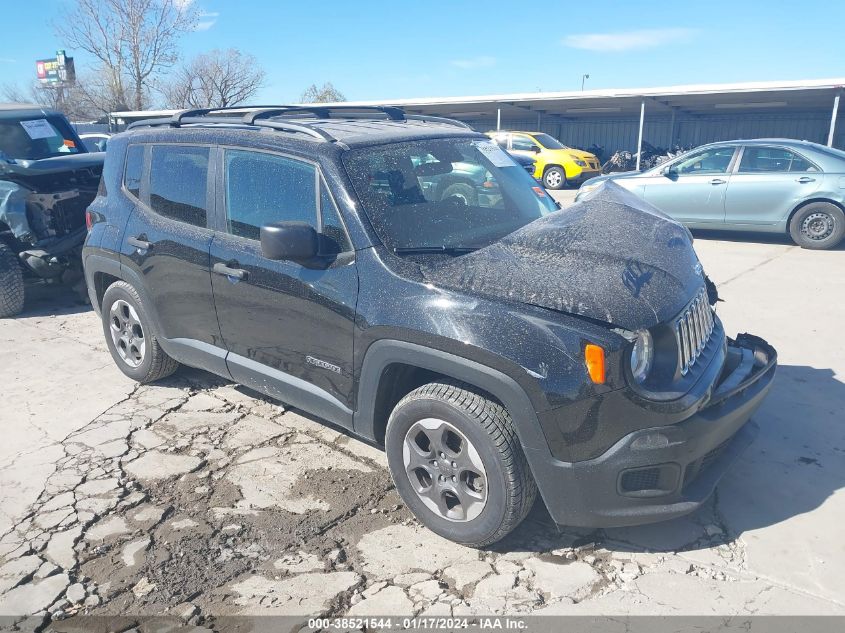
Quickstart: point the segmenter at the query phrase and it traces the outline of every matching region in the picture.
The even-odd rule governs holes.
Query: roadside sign
[[[75,72],[74,61],[72,57],[67,57],[64,50],[58,50],[55,58],[42,59],[36,61],[36,69],[37,79],[43,84],[54,84],[71,83],[75,81]]]

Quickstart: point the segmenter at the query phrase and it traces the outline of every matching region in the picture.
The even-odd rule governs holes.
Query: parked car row
[[[811,142],[786,139],[759,139],[721,142],[702,146],[645,171],[614,173],[590,179],[581,186],[575,201],[585,199],[605,182],[613,182],[631,191],[690,228],[764,232],[789,235],[796,244],[809,249],[829,249],[839,244],[845,236],[845,152]]]

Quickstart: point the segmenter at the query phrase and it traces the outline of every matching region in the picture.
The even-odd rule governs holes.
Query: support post
[[[676,109],[674,106],[671,111],[671,115],[669,137],[669,147],[670,151],[674,148],[675,144],[676,113]]]
[[[541,113],[538,112],[537,117],[537,130],[540,131],[541,129]]]
[[[501,128],[501,108],[497,108],[497,123],[496,128],[498,132]]]
[[[636,171],[640,171],[641,161],[641,155],[643,135],[644,116],[645,110],[645,100],[641,100],[641,107],[639,123],[638,139],[637,144],[637,150]]]
[[[834,101],[827,143],[827,147],[833,147],[833,143],[840,99],[840,93],[841,92],[837,91]]]

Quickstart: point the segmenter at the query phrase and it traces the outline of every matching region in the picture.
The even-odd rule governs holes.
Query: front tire
[[[567,182],[565,172],[562,167],[556,166],[551,166],[544,172],[542,180],[545,188],[553,190],[561,190],[566,186]]]
[[[104,295],[101,314],[104,332],[109,351],[121,371],[130,378],[142,384],[153,382],[173,374],[179,367],[179,363],[167,355],[159,344],[157,335],[143,303],[135,288],[126,282],[118,281],[109,286]]]
[[[845,236],[845,215],[840,207],[830,202],[812,202],[801,208],[792,216],[789,225],[789,232],[793,241],[802,248],[818,250],[832,248],[839,244]]]
[[[15,254],[5,243],[0,242],[0,318],[16,316],[23,310],[24,302],[24,283],[22,270]]]
[[[425,385],[406,395],[395,407],[387,425],[385,443],[390,471],[399,494],[418,519],[432,531],[450,540],[473,547],[483,547],[499,541],[522,522],[536,499],[537,489],[508,413],[501,405],[462,383],[440,382]]]

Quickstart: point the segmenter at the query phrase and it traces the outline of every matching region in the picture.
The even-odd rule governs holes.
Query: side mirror
[[[534,153],[540,153],[541,149],[539,146],[533,145],[532,145],[529,151],[533,152]]]
[[[299,262],[311,260],[318,255],[318,234],[312,226],[304,222],[287,221],[265,225],[260,228],[260,240],[262,251],[265,257],[274,260],[287,260]]]
[[[678,170],[674,167],[667,167],[663,172],[664,176],[672,180],[676,180],[679,174]]]

